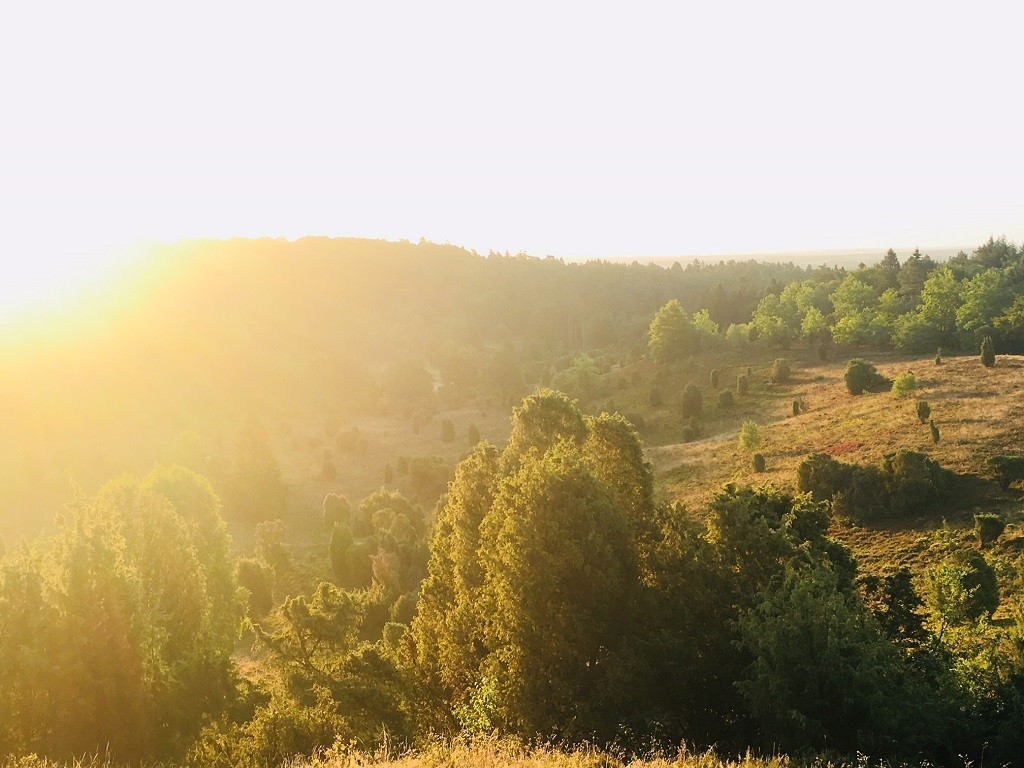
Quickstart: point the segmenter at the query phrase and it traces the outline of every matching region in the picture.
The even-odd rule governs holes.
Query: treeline
[[[70,755],[108,749],[121,761],[184,755],[191,766],[271,766],[328,746],[366,748],[445,735],[498,733],[564,743],[617,742],[626,749],[685,741],[736,749],[825,750],[946,763],[958,756],[1010,762],[1024,749],[1024,615],[1018,602],[998,624],[990,619],[1000,600],[996,570],[985,554],[946,528],[933,538],[931,565],[922,583],[903,570],[884,577],[862,578],[848,548],[828,536],[832,502],[761,488],[726,486],[713,498],[702,523],[684,509],[658,501],[639,437],[621,415],[584,416],[563,394],[541,390],[516,409],[507,446],[478,445],[460,464],[433,520],[394,491],[375,494],[354,506],[335,496],[324,502],[333,575],[295,595],[295,563],[276,523],[261,526],[257,556],[239,562],[236,577],[225,562],[226,538],[208,484],[184,470],[162,470],[142,481],[121,480],[69,510],[57,536],[8,554],[0,563],[0,707],[0,754]],[[912,496],[919,471],[942,474],[920,457],[902,456],[883,466],[881,480]],[[248,603],[255,662],[233,667],[227,657],[239,630],[239,599]],[[822,498],[843,493],[852,470],[817,459],[813,489]]]
[[[941,350],[978,350],[985,337],[992,337],[999,353],[1024,353],[1024,251],[1004,239],[991,239],[968,255],[964,251],[941,265],[916,251],[902,262],[891,249],[879,264],[842,274],[791,282],[780,291],[767,294],[757,306],[749,323],[730,330],[732,338],[756,340],[785,347],[799,340],[821,345],[833,342],[846,345],[894,348],[908,352],[934,352]]]

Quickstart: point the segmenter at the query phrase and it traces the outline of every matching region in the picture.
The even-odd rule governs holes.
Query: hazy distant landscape
[[[1011,763],[1021,746],[1024,687],[1024,518],[1020,499],[1024,474],[1024,252],[1002,237],[939,261],[929,254],[889,252],[868,265],[849,267],[734,260],[671,265],[564,261],[408,242],[310,238],[298,240],[187,241],[154,249],[135,271],[101,295],[29,327],[10,324],[3,343],[0,393],[9,405],[0,460],[0,659],[0,751],[12,767],[99,753],[107,765],[150,761],[205,766],[397,764],[606,765],[697,765],[743,753],[829,754],[945,764],[962,754]]]
[[[673,3],[419,3],[65,2],[5,4],[0,40],[0,768],[1012,768],[1024,763],[1024,103],[1018,97],[1024,5],[995,0],[953,5],[879,2]]]

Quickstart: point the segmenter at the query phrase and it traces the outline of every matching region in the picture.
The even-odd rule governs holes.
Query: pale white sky
[[[651,256],[979,244],[991,234],[1024,240],[1024,109],[1020,86],[1024,13],[1018,3],[768,2],[557,3],[553,2],[110,3],[5,2],[0,11],[0,254],[7,301],[77,279],[109,261],[108,246],[140,239],[317,234],[449,241],[469,247],[567,256]]]

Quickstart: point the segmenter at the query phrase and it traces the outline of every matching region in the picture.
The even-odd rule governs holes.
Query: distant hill
[[[773,252],[726,255],[691,255],[675,257],[667,256],[635,259],[627,257],[608,259],[616,263],[629,263],[635,260],[642,264],[651,264],[668,267],[677,262],[684,266],[697,261],[707,264],[717,264],[721,262],[736,262],[753,261],[769,263],[789,263],[799,266],[826,266],[852,269],[862,264],[869,265],[879,262],[886,253],[888,249],[834,249],[817,251]],[[936,261],[944,261],[954,256],[961,251],[970,253],[973,247],[961,247],[921,248],[921,252]],[[909,251],[896,251],[901,259],[909,255]]]
[[[580,264],[521,255],[479,254],[449,245],[352,239],[305,238],[295,241],[269,239],[184,242],[155,248],[139,267],[103,296],[21,332],[0,328],[0,395],[8,410],[0,429],[0,505],[7,517],[49,515],[71,494],[71,481],[90,488],[122,470],[143,471],[156,459],[174,456],[168,447],[199,433],[218,454],[230,452],[240,424],[250,415],[272,426],[300,419],[332,422],[375,410],[381,398],[382,375],[400,361],[431,367],[440,379],[462,360],[504,406],[547,378],[552,367],[564,368],[580,350],[644,348],[643,335],[656,308],[675,297],[690,311],[707,306],[721,324],[746,321],[767,287],[803,277],[807,270],[793,265],[746,262],[676,268],[597,261]]]

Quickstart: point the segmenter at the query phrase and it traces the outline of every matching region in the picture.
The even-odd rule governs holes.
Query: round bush
[[[894,396],[899,397],[903,397],[917,390],[916,376],[911,372],[907,371],[898,375],[893,382],[891,390]]]
[[[865,392],[876,392],[881,391],[889,386],[889,381],[885,377],[878,373],[874,365],[866,360],[855,359],[848,362],[844,378],[848,391],[853,395],[859,395]]]

